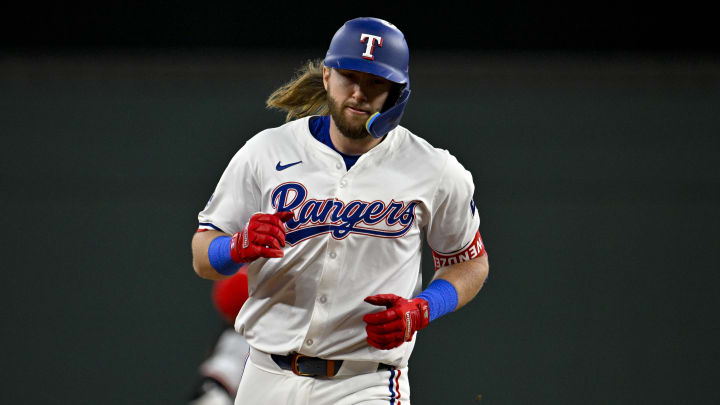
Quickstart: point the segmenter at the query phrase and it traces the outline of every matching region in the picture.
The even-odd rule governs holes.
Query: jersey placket
[[[328,337],[326,331],[333,308],[342,307],[341,303],[334,302],[337,298],[337,283],[343,269],[343,265],[346,261],[346,239],[336,240],[330,232],[325,236],[326,240],[325,258],[323,269],[317,280],[316,297],[309,324],[300,352],[309,355],[317,355],[320,351],[319,347],[328,348],[327,344],[332,344],[338,342],[327,342]],[[331,160],[327,160],[326,171],[335,177],[334,190],[329,194],[346,204],[351,200],[353,179],[363,172],[363,167],[385,156],[390,145],[386,144],[375,148],[362,155],[349,171],[346,168],[343,158],[336,152],[319,143],[313,145],[318,153],[313,154],[319,159],[324,160],[331,156]],[[387,139],[383,142],[392,142],[392,139]]]
[[[337,283],[345,258],[345,246],[342,240],[334,239],[331,232],[325,236],[326,241],[323,270],[318,278],[317,283],[315,302],[309,326],[300,353],[314,355],[318,353],[317,347],[321,344],[321,339],[327,339],[325,331],[336,296],[337,291],[333,288]],[[344,162],[341,156],[336,154],[333,158],[337,161],[328,164],[328,172],[335,176],[334,192],[332,194],[336,200],[344,201],[343,197],[349,185],[349,172],[345,170]]]

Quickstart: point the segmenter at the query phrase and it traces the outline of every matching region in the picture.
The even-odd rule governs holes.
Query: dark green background
[[[504,404],[717,403],[717,306],[720,188],[720,62],[712,55],[528,52],[423,51],[412,54],[413,93],[402,124],[440,148],[447,148],[473,173],[482,231],[492,266],[488,283],[475,300],[459,312],[440,319],[420,333],[410,370],[413,404]],[[196,370],[217,330],[219,321],[210,301],[210,282],[197,278],[191,268],[190,243],[197,217],[231,156],[251,136],[265,128],[282,124],[283,115],[264,109],[264,99],[306,59],[324,55],[321,48],[299,52],[221,51],[85,52],[70,54],[21,53],[0,57],[0,99],[2,246],[2,403],[143,404],[183,403],[196,380]]]

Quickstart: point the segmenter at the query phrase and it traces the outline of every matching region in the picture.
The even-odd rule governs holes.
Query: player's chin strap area
[[[407,104],[411,91],[408,82],[401,92],[395,105],[389,109],[382,113],[374,113],[366,122],[366,129],[373,137],[378,138],[382,137],[399,125],[404,112],[405,106]]]

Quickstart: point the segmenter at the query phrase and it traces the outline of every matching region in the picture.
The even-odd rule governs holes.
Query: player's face
[[[338,69],[330,69],[323,66],[323,77],[329,105],[330,113],[336,125],[342,134],[350,138],[359,139],[369,135],[365,128],[365,124],[369,117],[376,112],[380,112],[391,90],[393,83],[381,77],[358,71]]]

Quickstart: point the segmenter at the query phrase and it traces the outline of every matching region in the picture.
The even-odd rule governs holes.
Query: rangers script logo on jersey
[[[351,201],[347,204],[337,199],[320,200],[307,198],[308,192],[303,184],[296,182],[289,182],[276,186],[271,195],[272,206],[278,211],[293,211],[296,216],[285,224],[289,230],[286,235],[286,242],[292,245],[316,236],[329,233],[336,239],[343,239],[352,233],[384,238],[397,238],[402,236],[412,227],[415,220],[415,209],[419,202],[413,201],[407,203],[393,200],[389,203],[377,200],[370,202],[358,200]]]

